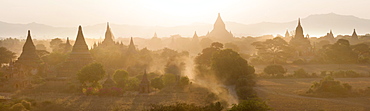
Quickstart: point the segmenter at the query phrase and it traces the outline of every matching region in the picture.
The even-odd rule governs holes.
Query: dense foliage
[[[4,47],[0,47],[0,66],[5,63],[9,63],[15,59],[16,57],[14,52],[10,51],[6,48]]]
[[[78,80],[84,85],[86,85],[86,83],[92,83],[92,86],[96,86],[97,83],[98,85],[98,81],[102,79],[105,75],[105,71],[102,65],[103,64],[97,63],[92,63],[88,65],[87,65],[80,70],[77,74]]]
[[[347,83],[343,83],[343,84],[339,81],[334,80],[331,76],[327,76],[318,82],[314,82],[313,84],[307,92],[308,93],[319,94],[329,96],[336,96],[347,95],[351,93],[352,87]]]
[[[269,65],[264,68],[264,73],[269,74],[273,76],[276,76],[274,75],[279,76],[283,76],[283,73],[284,75],[287,71],[288,70],[284,69],[284,67],[280,65]]]

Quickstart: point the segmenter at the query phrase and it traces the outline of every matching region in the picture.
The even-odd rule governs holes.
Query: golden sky
[[[334,13],[346,15],[353,15],[362,18],[370,19],[370,6],[369,8],[370,0],[0,0],[0,21],[12,23],[22,23],[24,24],[33,22],[60,27],[74,27],[78,25],[93,25],[108,22],[119,24],[141,25],[152,26],[173,26],[196,23],[212,23],[220,12],[224,21],[229,21],[247,24],[262,22],[286,22],[295,20],[298,18],[303,18],[309,15],[314,14]]]

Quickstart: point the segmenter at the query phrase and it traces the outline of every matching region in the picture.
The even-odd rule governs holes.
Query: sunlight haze
[[[123,24],[149,26],[175,26],[196,23],[213,23],[217,13],[221,13],[224,20],[229,21],[246,24],[250,24],[262,22],[286,22],[305,17],[312,14],[335,13],[345,15],[353,15],[362,18],[370,18],[368,13],[370,1],[364,0],[355,0],[351,1],[345,0],[327,0],[323,1],[319,0],[302,0],[298,1],[294,0],[281,0],[277,1],[269,0],[200,0],[175,0],[137,0],[133,1],[123,0],[58,0],[53,1],[47,0],[34,0],[30,1],[18,0],[0,0],[0,17],[0,21],[12,23],[20,23],[25,24],[34,22],[59,27],[74,27],[78,25],[93,25],[108,22],[119,24]]]

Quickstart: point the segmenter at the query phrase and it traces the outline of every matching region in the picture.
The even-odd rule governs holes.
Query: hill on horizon
[[[308,34],[312,37],[318,37],[326,35],[331,29],[335,35],[351,35],[354,29],[356,29],[358,35],[364,35],[370,32],[370,19],[364,19],[349,15],[341,15],[333,13],[329,13],[327,14],[317,14],[311,15],[305,18],[301,18],[301,22],[305,35]],[[142,26],[110,23],[111,28],[116,38],[123,37],[123,38],[134,37],[151,38],[156,31],[158,37],[169,37],[178,34],[184,37],[192,37],[192,36],[196,30],[198,36],[202,36],[213,29],[213,24],[197,23],[186,25],[172,27],[152,26]],[[75,39],[77,32],[77,27],[55,27],[38,23],[20,24],[1,22],[0,20],[0,38],[6,38],[10,37],[22,39],[26,39],[27,30],[31,30],[33,38],[38,39],[67,38]],[[286,31],[293,32],[297,25],[297,20],[283,23],[264,22],[253,24],[245,24],[224,20],[226,25],[227,30],[231,31],[236,37],[248,36],[277,35],[277,34],[284,35]],[[84,34],[86,38],[104,38],[106,27],[106,22],[89,26],[83,26]]]

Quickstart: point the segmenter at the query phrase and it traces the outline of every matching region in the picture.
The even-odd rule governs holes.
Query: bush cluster
[[[343,84],[339,81],[334,80],[331,76],[327,76],[321,80],[319,81],[321,82],[314,82],[313,84],[307,92],[308,93],[318,94],[327,95],[339,96],[342,95],[349,95],[347,94],[351,93],[352,87],[347,83],[343,83]]]

